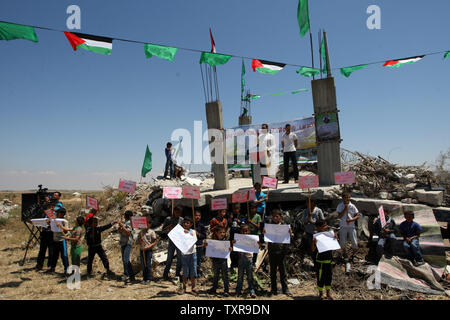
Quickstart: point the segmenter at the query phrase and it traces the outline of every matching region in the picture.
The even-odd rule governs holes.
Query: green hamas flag
[[[450,52],[449,50],[446,54],[445,52],[444,59],[445,59],[450,57]]]
[[[303,66],[295,72],[303,76],[307,77],[311,77],[319,74],[320,73],[320,69],[313,68],[304,66]]]
[[[322,58],[323,62],[323,65],[322,72],[326,74],[327,72],[327,61],[326,56],[325,43],[325,39],[323,36],[320,50],[320,54]]]
[[[0,22],[0,40],[5,40],[24,39],[29,40],[34,42],[38,42],[38,39],[36,35],[33,27],[16,24],[8,23],[4,22]]]
[[[142,168],[141,175],[143,177],[145,177],[147,173],[151,171],[152,167],[152,154],[149,149],[148,144],[147,146],[145,156]]]
[[[308,91],[308,89],[297,89],[299,90],[295,90],[290,93],[292,94],[296,94],[302,92]]]
[[[174,61],[175,56],[178,49],[173,47],[164,46],[149,44],[145,44],[145,53],[147,58],[151,58],[153,56],[170,61]]]
[[[212,53],[206,52],[202,52],[200,60],[200,64],[205,63],[209,64],[212,67],[225,64],[230,60],[231,56],[227,55]]]
[[[286,94],[286,92],[279,92],[281,93],[277,93],[269,94],[269,96],[277,96]]]
[[[340,69],[341,74],[348,78],[351,74],[353,72],[364,68],[367,67],[367,64],[362,64],[364,65],[359,65],[355,66],[345,67]]]
[[[299,0],[298,6],[297,17],[298,22],[300,29],[300,34],[302,38],[310,28],[309,12],[308,5],[308,0]]]

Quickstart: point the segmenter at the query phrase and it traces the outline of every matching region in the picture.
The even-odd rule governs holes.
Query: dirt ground
[[[206,292],[212,285],[212,275],[207,271],[204,276],[199,279],[197,287],[200,293],[196,296],[190,293],[189,285],[187,294],[177,295],[178,284],[161,280],[163,266],[155,266],[154,273],[156,280],[146,285],[141,282],[142,278],[141,272],[136,277],[139,282],[134,284],[126,284],[120,279],[123,270],[120,252],[118,245],[107,249],[108,256],[112,270],[117,276],[109,278],[104,274],[104,269],[98,257],[94,260],[94,276],[88,279],[85,275],[86,271],[87,249],[83,249],[82,260],[80,289],[70,290],[67,286],[67,279],[62,275],[63,268],[60,260],[56,269],[57,273],[52,275],[34,269],[39,246],[35,245],[28,253],[24,265],[20,265],[25,253],[24,247],[29,235],[24,225],[20,220],[20,210],[14,210],[6,224],[0,226],[0,300],[9,299],[20,299],[33,300],[40,299],[63,300],[79,299],[98,300],[131,300],[166,299],[189,300],[199,299],[204,300],[218,299],[223,300],[237,299],[233,296],[225,297],[219,294],[224,291],[220,285],[218,291],[219,295],[210,295]],[[364,258],[364,247],[358,256],[350,274],[345,274],[344,265],[340,264],[336,265],[333,272],[332,292],[335,299],[344,300],[377,300],[381,299],[398,300],[450,300],[447,295],[427,295],[411,292],[404,292],[383,286],[381,290],[369,291],[366,285],[367,275],[360,271],[367,269],[367,264],[358,261]],[[283,294],[269,297],[268,292],[270,288],[269,280],[263,273],[258,272],[257,276],[263,288],[257,290],[257,300],[310,300],[317,299],[317,295],[315,275],[313,271],[304,269],[290,275],[288,279],[297,278],[300,284],[288,286],[293,296],[289,297]],[[70,210],[71,202],[75,208],[79,206],[79,202],[66,196],[64,203]],[[233,293],[236,285],[235,276],[231,275],[230,292]],[[209,262],[205,262],[204,269],[208,270]],[[74,220],[75,214],[68,217],[69,221]],[[0,194],[0,199],[6,198],[4,194]],[[250,296],[238,299],[251,299]],[[18,203],[18,198],[14,198],[14,202]],[[244,290],[247,285],[244,281]]]

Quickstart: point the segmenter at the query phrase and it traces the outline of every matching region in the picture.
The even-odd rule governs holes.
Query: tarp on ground
[[[380,273],[380,282],[394,288],[402,290],[409,290],[429,294],[442,294],[446,291],[438,282],[439,278],[440,278],[427,263],[416,268],[409,260],[400,258],[395,256],[390,259],[387,259],[383,256],[378,265],[378,270]]]

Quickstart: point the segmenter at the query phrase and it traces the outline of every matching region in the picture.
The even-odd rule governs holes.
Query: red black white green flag
[[[392,67],[399,67],[405,64],[409,64],[414,63],[422,59],[425,55],[421,55],[423,56],[419,56],[413,57],[400,59],[387,61],[385,63],[383,66]]]
[[[80,48],[86,50],[106,55],[110,55],[112,51],[112,38],[102,37],[92,35],[77,33],[64,32],[71,45],[75,51]]]
[[[252,67],[253,71],[257,71],[264,74],[275,74],[282,70],[284,68],[285,64],[281,64],[281,63],[267,61],[263,60],[253,59],[252,62]]]

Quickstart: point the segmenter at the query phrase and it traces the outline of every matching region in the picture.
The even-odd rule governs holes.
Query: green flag
[[[142,168],[141,175],[143,177],[145,177],[147,173],[151,171],[152,167],[152,154],[149,149],[148,144],[147,146],[145,156]]]
[[[170,61],[174,61],[175,56],[178,49],[173,47],[164,46],[149,44],[145,44],[145,53],[147,58],[151,58],[153,56]]]
[[[320,73],[320,69],[313,68],[304,66],[303,66],[295,72],[303,76],[307,77],[311,77],[319,74]]]
[[[308,0],[299,0],[297,14],[297,18],[300,29],[300,36],[303,37],[310,28],[309,12],[308,5]]]
[[[309,90],[307,89],[297,89],[299,90],[295,90],[290,93],[292,94],[296,94],[301,92],[305,92]]]
[[[283,95],[287,93],[285,92],[279,92],[281,93],[277,93],[269,94],[269,96],[274,96]]]
[[[359,65],[355,66],[345,67],[340,69],[341,74],[348,78],[351,74],[353,72],[364,68],[367,67],[367,64],[362,64],[364,65]]]
[[[245,67],[243,59],[242,60],[241,80],[241,100],[243,99],[245,87],[245,77],[244,79],[245,73]]]
[[[444,59],[445,59],[450,57],[450,52],[449,50],[446,54],[445,52]]]
[[[243,111],[243,112],[242,116],[246,116],[248,112],[248,111],[244,106]]]
[[[231,57],[232,56],[227,55],[212,53],[206,52],[202,52],[200,60],[200,64],[205,63],[209,64],[212,67],[219,65],[222,65],[228,62]]]
[[[320,54],[322,58],[323,62],[323,65],[322,72],[326,74],[327,72],[327,61],[326,56],[325,43],[325,39],[323,36],[322,39],[320,50]]]
[[[33,27],[16,24],[8,23],[4,22],[0,22],[0,40],[5,40],[24,39],[29,40],[34,42],[38,42],[38,39],[36,35]]]

